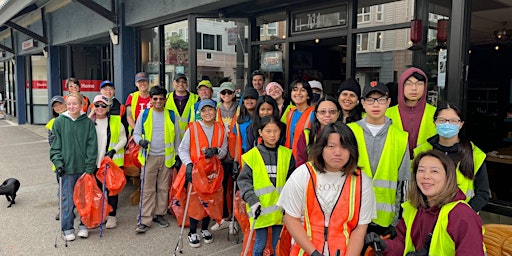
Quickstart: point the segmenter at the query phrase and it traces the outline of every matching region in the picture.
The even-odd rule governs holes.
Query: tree
[[[166,38],[166,45],[173,49],[178,49],[187,50],[188,48],[188,43],[182,39],[181,39],[179,35],[175,34],[171,36]]]

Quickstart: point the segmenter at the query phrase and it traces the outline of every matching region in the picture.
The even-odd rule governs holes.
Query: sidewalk
[[[14,177],[20,180],[21,186],[16,199],[16,204],[9,208],[4,196],[0,197],[0,218],[2,238],[0,242],[0,255],[152,255],[172,255],[180,232],[174,216],[166,215],[165,218],[170,221],[171,226],[167,228],[161,228],[155,224],[146,234],[137,235],[133,232],[136,226],[138,206],[129,206],[129,195],[135,191],[136,187],[129,182],[119,196],[118,219],[117,227],[113,229],[103,229],[103,237],[99,239],[99,229],[91,230],[88,239],[78,239],[68,243],[67,249],[60,237],[60,223],[54,219],[58,212],[57,208],[58,200],[57,195],[58,185],[49,160],[49,146],[47,142],[47,133],[44,125],[18,125],[10,118],[0,120],[0,136],[1,140],[0,149],[0,182],[8,178]],[[184,246],[183,255],[213,255],[232,256],[239,255],[242,250],[242,244],[236,244],[234,236],[227,242],[227,229],[212,233],[214,237],[214,243],[207,245],[203,243],[200,248],[192,249],[188,244],[186,236],[188,232],[187,227],[184,232]],[[57,236],[57,248],[53,247]],[[78,223],[78,217],[75,222],[76,227]]]

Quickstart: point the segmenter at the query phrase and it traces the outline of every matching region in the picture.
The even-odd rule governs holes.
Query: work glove
[[[193,165],[194,164],[190,163],[188,165],[187,163],[186,169],[185,184],[185,188],[189,187],[188,186],[188,183],[191,182],[192,182],[192,175]]]
[[[218,148],[214,147],[215,148],[209,148],[205,149],[204,153],[206,158],[208,159],[219,153]]]
[[[107,156],[110,158],[113,159],[114,154],[115,156],[116,151],[117,150],[113,149],[109,151],[104,155]]]
[[[254,214],[254,218],[257,219],[261,213],[261,204],[262,203],[258,202],[256,203],[250,207],[251,212]]]
[[[233,165],[232,178],[236,181],[239,175],[240,167],[239,163],[236,161],[234,161]]]
[[[147,149],[150,143],[148,140],[143,139],[139,141],[139,144],[142,148]]]
[[[316,250],[314,250],[313,253],[312,252],[310,256],[323,256],[321,253]]]
[[[65,174],[64,173],[63,167],[58,167],[56,171],[59,177],[61,177]]]
[[[388,235],[390,235],[389,239],[394,239],[397,235],[397,233],[394,226],[390,225],[388,228],[382,235],[384,237]]]
[[[175,168],[179,171],[182,165],[181,159],[180,159],[178,155],[176,155],[175,158],[175,162],[173,168]]]
[[[371,246],[375,251],[384,251],[386,248],[386,244],[384,240],[377,234],[375,232],[371,232],[367,234],[364,239],[364,244],[367,245]]]

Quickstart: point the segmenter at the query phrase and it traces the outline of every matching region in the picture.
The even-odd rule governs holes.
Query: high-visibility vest
[[[351,232],[357,227],[359,219],[359,214],[361,203],[362,184],[361,171],[357,168],[356,175],[348,174],[342,188],[341,193],[334,205],[334,208],[331,214],[328,227],[325,226],[325,217],[322,209],[316,194],[316,171],[309,161],[306,165],[310,174],[310,178],[307,186],[304,219],[304,227],[308,237],[318,251],[323,255],[324,253],[324,246],[326,242],[329,249],[329,255],[335,255],[339,249],[341,255],[345,255],[349,241]],[[292,247],[290,255],[307,255],[303,249],[296,243]]]
[[[171,122],[171,117],[169,111],[164,110],[164,134],[165,156],[165,166],[170,168],[174,165],[175,161],[175,147],[174,143],[175,135],[174,125],[172,121]],[[144,111],[148,111],[147,117],[145,121],[142,125],[144,130],[143,138],[151,142],[152,136],[152,119],[153,107]],[[143,154],[144,149],[141,146],[138,156],[139,162],[140,160],[141,165],[145,165],[145,157]],[[147,151],[148,153],[150,149],[150,145],[148,145]]]
[[[373,188],[376,198],[377,214],[377,218],[372,220],[372,222],[382,227],[387,227],[392,223],[397,211],[396,206],[396,197],[398,182],[398,172],[407,148],[408,142],[408,134],[394,126],[390,125],[388,131],[380,159],[374,176],[371,169],[370,162],[364,137],[364,132],[361,126],[356,123],[349,123],[348,125],[353,131],[357,141],[359,154],[358,165],[364,173],[372,179]]]
[[[172,92],[167,95],[167,101],[165,107],[165,108],[173,111],[177,120],[180,131],[179,130],[180,142],[183,137],[187,128],[191,114],[193,114],[192,110],[193,106],[197,101],[198,97],[199,96],[193,93],[189,93],[189,97],[183,112],[181,116],[175,103],[173,98],[174,92]]]
[[[45,127],[48,131],[51,131],[52,130],[55,119],[56,118],[53,118],[49,120]],[[53,163],[51,169],[54,171],[56,171],[56,168],[54,164]]]
[[[286,181],[292,154],[291,150],[280,145],[277,150],[277,167],[276,186],[273,185],[270,179],[263,159],[260,152],[256,146],[244,154],[242,156],[243,163],[248,165],[253,170],[253,185],[256,196],[258,196],[261,206],[261,213],[256,222],[255,228],[261,228],[283,224],[283,212],[276,204]],[[250,220],[251,227],[254,220],[254,215],[250,210],[249,204],[245,204]]]
[[[447,255],[455,255],[455,244],[449,233],[447,232],[448,224],[448,216],[455,206],[459,204],[465,204],[469,207],[466,202],[462,200],[457,200],[459,201],[451,202],[442,206],[437,219],[432,235],[429,251],[429,255],[435,256],[436,255],[442,256]],[[416,251],[415,245],[413,244],[411,234],[412,226],[418,210],[409,202],[402,203],[403,213],[403,218],[406,226],[405,245],[403,256],[407,255],[407,253]],[[482,244],[484,251],[486,247]]]
[[[109,119],[110,139],[107,152],[115,148],[119,142],[119,138],[121,133],[121,130],[123,126],[121,122],[121,117],[117,115],[110,115]],[[115,153],[112,159],[114,163],[118,166],[124,166],[124,147],[123,147]]]
[[[213,136],[211,140],[211,146],[208,139],[199,122],[200,121],[190,122],[188,127],[190,134],[190,155],[192,163],[196,163],[200,157],[204,155],[203,149],[211,148],[215,147],[217,148],[221,148],[225,136],[224,125],[220,122],[214,122]]]
[[[422,118],[419,129],[418,137],[415,145],[420,145],[428,141],[427,139],[437,134],[436,128],[434,122],[434,115],[437,108],[429,104],[426,105]],[[396,125],[400,130],[403,130],[403,126],[399,110],[398,105],[391,107],[386,110],[386,116],[392,119],[392,125]]]
[[[463,175],[460,169],[460,161],[456,167],[456,174],[458,187],[465,193],[466,197],[466,203],[475,195],[474,190],[474,180],[470,179]],[[480,149],[471,142],[473,159],[474,175],[475,176],[480,168],[484,162],[486,158],[486,154]],[[416,156],[420,153],[433,149],[433,146],[427,142],[421,145],[420,145],[414,149],[414,156]]]
[[[295,158],[297,155],[297,144],[301,134],[305,129],[309,129],[311,126],[311,122],[310,118],[311,114],[314,110],[314,106],[310,106],[304,111],[297,122],[294,127],[291,127],[291,123],[293,118],[293,115],[297,110],[296,106],[291,108],[286,115],[285,123],[287,124],[286,131],[286,137],[285,146],[291,149]],[[294,136],[293,141],[290,145],[290,139],[293,132]]]

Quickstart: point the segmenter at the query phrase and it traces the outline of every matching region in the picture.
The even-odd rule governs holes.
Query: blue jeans
[[[275,253],[276,247],[279,240],[280,234],[282,229],[282,225],[276,225],[268,227],[254,230],[256,234],[253,252],[253,256],[263,256],[263,254],[267,241],[268,232],[268,228],[272,228],[272,247],[275,255]]]
[[[73,212],[75,208],[73,198],[74,191],[74,187],[78,179],[82,174],[72,174],[68,175],[62,175],[62,205],[61,210],[62,208],[61,228],[66,234],[74,232],[74,217]],[[80,221],[79,229],[85,229],[86,227]]]

